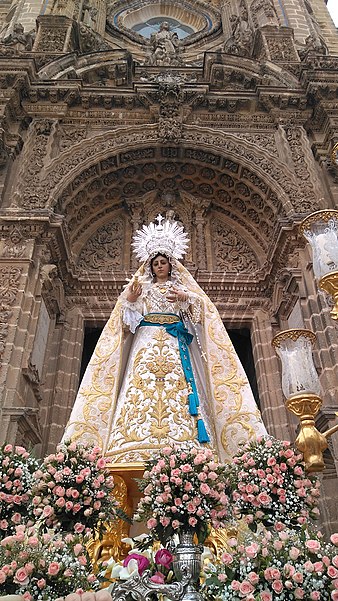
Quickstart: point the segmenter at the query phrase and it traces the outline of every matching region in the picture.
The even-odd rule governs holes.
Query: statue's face
[[[159,255],[152,261],[151,265],[151,269],[153,274],[155,274],[157,280],[158,279],[165,280],[169,278],[170,265],[169,260],[165,257],[161,255]]]

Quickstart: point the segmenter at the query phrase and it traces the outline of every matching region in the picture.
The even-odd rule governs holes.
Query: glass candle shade
[[[294,395],[307,394],[321,395],[321,387],[318,375],[313,362],[312,351],[312,346],[316,339],[314,333],[308,330],[301,330],[293,329],[281,332],[274,337],[272,343],[282,363],[282,387],[284,395],[288,399]]]
[[[322,210],[309,215],[302,223],[300,227],[300,231],[311,245],[313,253],[313,268],[315,276],[318,279],[333,271],[338,270],[338,211],[334,210]]]

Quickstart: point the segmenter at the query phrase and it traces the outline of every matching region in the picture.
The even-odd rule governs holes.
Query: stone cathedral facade
[[[314,282],[310,252],[298,232],[299,222],[313,210],[338,206],[338,168],[331,154],[338,141],[338,33],[322,0],[129,0],[1,0],[0,13],[0,390],[1,440],[33,446],[42,454],[53,448],[60,439],[76,396],[87,337],[104,325],[118,295],[136,265],[129,249],[133,232],[161,212],[174,214],[190,233],[191,249],[185,263],[217,306],[227,327],[236,334],[245,332],[250,341],[253,370],[262,415],[270,434],[294,440],[298,423],[285,409],[281,385],[280,364],[270,342],[279,330],[300,326],[313,330],[318,338],[314,359],[322,381],[324,403],[316,426],[323,431],[333,425],[337,409],[338,339],[328,300]],[[327,467],[323,477],[323,524],[338,529],[337,499],[338,438],[335,434],[325,455]]]

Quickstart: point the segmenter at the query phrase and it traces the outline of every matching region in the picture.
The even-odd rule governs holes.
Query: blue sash
[[[163,326],[167,332],[178,339],[179,350],[183,371],[188,387],[189,392],[188,396],[190,416],[198,416],[199,400],[198,393],[194,376],[188,347],[191,343],[194,337],[187,329],[181,320],[175,314],[158,314],[159,319],[156,323],[156,314],[149,314],[150,321],[147,320],[148,315],[144,315],[144,319],[140,322],[139,326]],[[199,443],[206,443],[210,442],[203,420],[200,418],[197,419],[197,435]],[[170,323],[173,317],[177,317],[177,321]],[[168,323],[165,323],[165,316],[168,315]]]

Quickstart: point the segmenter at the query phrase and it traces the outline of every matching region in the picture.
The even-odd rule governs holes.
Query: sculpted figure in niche
[[[240,15],[233,14],[230,18],[230,22],[232,34],[230,38],[226,42],[224,46],[224,51],[233,54],[240,56],[251,56],[251,53],[253,41],[253,31],[249,24],[248,17],[248,12],[245,3],[241,2],[240,7]]]
[[[119,298],[98,342],[81,384],[64,438],[98,444],[113,463],[127,463],[143,461],[163,446],[193,441],[200,445],[211,444],[221,459],[228,460],[238,449],[240,443],[266,433],[246,376],[232,345],[216,308],[191,275],[179,260],[185,253],[189,241],[182,226],[159,215],[156,223],[151,223],[135,233],[133,247],[141,265]]]
[[[1,40],[1,44],[5,46],[9,46],[17,52],[29,51],[32,50],[35,33],[36,32],[32,31],[27,33],[24,32],[24,27],[20,23],[16,23],[13,28],[12,32],[7,35]]]
[[[95,29],[96,25],[96,20],[98,12],[97,8],[91,6],[91,2],[89,0],[85,0],[82,9],[82,20],[84,24],[91,28]]]
[[[164,66],[173,65],[171,66],[179,65],[181,61],[179,56],[180,44],[178,36],[176,32],[170,32],[170,30],[168,22],[162,22],[159,31],[151,35],[150,40],[151,48],[151,53],[146,62],[151,65]]]

